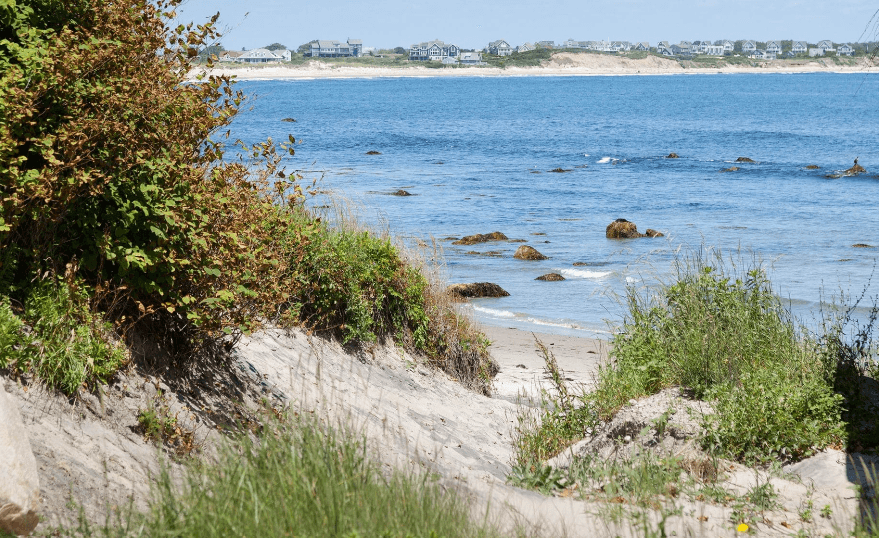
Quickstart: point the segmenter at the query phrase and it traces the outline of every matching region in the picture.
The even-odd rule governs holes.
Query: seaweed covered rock
[[[466,236],[452,243],[455,245],[470,245],[493,241],[504,241],[508,240],[508,236],[498,231],[487,234],[477,234]]]
[[[646,229],[644,236],[645,235],[648,237],[664,237],[663,233],[653,229]]]
[[[666,158],[671,159],[678,159],[679,157],[680,156],[676,153],[672,152],[666,156]]]
[[[735,166],[731,166],[731,167],[720,170],[721,173],[727,172],[731,172],[738,171],[739,169],[739,168]]]
[[[852,167],[844,171],[845,176],[852,176],[864,173],[866,173],[866,169],[865,169],[856,162]]]
[[[371,150],[366,152],[366,155],[381,155],[381,152],[373,150]]]
[[[524,260],[544,260],[548,258],[532,247],[527,245],[523,245],[518,248],[514,254],[514,258]]]
[[[412,194],[405,190],[401,190],[403,189],[390,193],[394,196],[412,196]]]
[[[740,163],[755,163],[755,161],[754,160],[747,157],[738,157],[735,162]]]
[[[447,293],[455,297],[462,298],[497,297],[505,297],[511,295],[498,285],[493,283],[485,282],[477,283],[463,283],[450,285],[447,289]]]
[[[552,281],[550,282],[558,281],[562,281],[567,280],[563,276],[557,273],[548,273],[550,274],[541,275],[534,280],[543,281]]]
[[[805,167],[808,170],[815,170],[821,168],[817,165],[809,165]]]
[[[640,233],[639,233],[635,224],[625,219],[619,218],[621,219],[617,219],[606,227],[606,237],[609,239],[620,239],[639,238],[644,236]]]

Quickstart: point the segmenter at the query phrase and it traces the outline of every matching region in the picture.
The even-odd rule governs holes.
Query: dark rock
[[[285,118],[280,121],[284,122],[295,122],[297,121],[293,118]]]
[[[545,281],[562,281],[566,280],[562,275],[555,273],[550,273],[538,277],[534,280]]]
[[[646,229],[645,234],[648,237],[664,237],[664,233],[651,229]]]
[[[644,236],[638,232],[635,224],[625,219],[617,219],[606,227],[606,237],[610,239],[618,239],[639,238]]]
[[[493,241],[505,241],[509,238],[500,232],[496,231],[488,234],[477,234],[464,237],[452,243],[455,245],[470,245]]]
[[[472,283],[456,284],[450,285],[447,289],[447,293],[453,296],[464,298],[495,297],[505,297],[511,295],[498,285],[493,283],[483,282],[479,283]]]
[[[391,194],[395,196],[412,196],[412,194],[405,190],[401,189],[392,193]]]
[[[666,156],[666,158],[671,159],[678,159],[679,157],[679,155],[673,152]]]
[[[860,243],[852,245],[853,248],[876,248],[871,245]]]
[[[375,151],[376,150],[371,150],[367,152],[366,151],[366,155],[381,155],[381,152]]]
[[[809,170],[815,170],[821,168],[817,165],[809,165],[805,167],[805,168]]]
[[[755,163],[755,161],[747,157],[738,157],[735,162],[740,163]]]
[[[509,242],[512,243],[524,243],[528,241],[525,239],[510,239]]]
[[[561,168],[556,168],[551,170],[548,172],[559,173],[564,173],[572,171]]]
[[[731,166],[731,167],[724,169],[723,169],[720,171],[721,173],[726,172],[731,172],[738,171],[739,169],[739,168],[735,166]]]
[[[532,174],[539,174],[542,172],[537,170],[533,170],[529,172]]]
[[[524,260],[544,260],[548,258],[542,254],[532,247],[527,245],[523,245],[518,248],[514,254],[514,258]]]
[[[845,176],[852,176],[864,173],[866,173],[866,170],[858,164],[854,164],[852,167],[844,171]]]
[[[450,236],[442,239],[442,240],[451,241],[455,241],[459,239],[458,237],[454,236]]]
[[[545,236],[546,234],[547,233],[539,232],[535,232],[530,234],[530,235],[537,236]]]

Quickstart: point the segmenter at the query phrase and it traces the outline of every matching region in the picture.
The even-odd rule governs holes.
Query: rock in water
[[[453,296],[461,298],[496,297],[505,297],[511,295],[498,285],[493,283],[483,282],[478,283],[466,283],[449,285],[446,292]]]
[[[366,151],[366,155],[381,155],[381,152],[375,151],[376,150],[371,150],[367,152]]]
[[[412,196],[412,194],[405,190],[401,189],[392,193],[392,195],[397,196]]]
[[[755,161],[747,157],[738,157],[735,162],[742,163],[755,163]]]
[[[874,247],[868,244],[859,243],[851,245],[854,248],[874,248]]]
[[[548,258],[532,247],[527,245],[523,245],[518,248],[514,254],[514,258],[524,260],[544,260]]]
[[[653,229],[646,229],[645,234],[648,237],[664,237],[663,233]]]
[[[509,237],[498,231],[487,234],[477,234],[464,237],[452,243],[455,245],[470,245],[492,241],[507,241]]]
[[[295,122],[297,121],[293,118],[288,118],[290,117],[280,120],[283,122]]]
[[[866,173],[866,171],[863,167],[858,164],[854,164],[850,169],[845,170],[844,174],[847,176],[852,176],[864,173]]]
[[[33,531],[39,521],[37,513],[40,500],[40,492],[36,461],[31,449],[26,431],[15,403],[6,393],[0,379],[0,527],[3,531],[17,535],[26,535]]]
[[[678,159],[679,157],[679,155],[673,152],[666,156],[666,158],[671,159]]]
[[[545,281],[562,281],[567,280],[563,276],[557,273],[550,273],[538,277],[534,280]]]
[[[719,172],[731,172],[738,171],[739,169],[739,168],[735,166],[731,166],[731,167],[724,169],[723,169]]]
[[[606,237],[609,239],[618,239],[639,238],[644,236],[638,232],[635,224],[625,219],[617,219],[606,227]]]
[[[817,165],[809,165],[805,167],[805,168],[809,170],[815,170],[821,168]]]

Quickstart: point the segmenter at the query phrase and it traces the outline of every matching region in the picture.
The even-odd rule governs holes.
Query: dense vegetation
[[[595,391],[577,396],[569,389],[560,390],[539,421],[523,423],[518,440],[518,465],[525,466],[547,459],[581,437],[588,427],[610,418],[631,399],[648,396],[670,387],[687,387],[699,398],[711,402],[715,412],[704,419],[703,447],[713,455],[753,463],[798,460],[828,446],[847,447],[860,450],[879,446],[879,434],[867,392],[875,372],[876,347],[871,337],[878,310],[874,303],[865,326],[853,322],[850,309],[830,311],[820,334],[814,334],[801,327],[776,295],[761,266],[745,268],[721,257],[696,253],[678,260],[673,281],[646,290],[629,286],[626,300],[629,311],[612,343],[612,361],[599,370]]]
[[[300,325],[337,334],[347,342],[368,341],[387,336],[428,355],[433,362],[479,390],[486,390],[492,372],[482,337],[449,308],[443,295],[388,239],[327,225],[302,208],[309,187],[283,166],[294,155],[294,137],[277,144],[271,140],[228,153],[223,134],[245,98],[224,76],[187,80],[190,63],[206,43],[217,42],[214,22],[168,28],[179,0],[114,2],[107,0],[0,2],[0,263],[0,345],[10,351],[0,356],[0,366],[38,373],[44,380],[71,394],[82,384],[110,376],[126,358],[118,341],[134,334],[148,335],[171,359],[192,359],[267,322],[283,326]],[[76,351],[84,344],[92,351]]]

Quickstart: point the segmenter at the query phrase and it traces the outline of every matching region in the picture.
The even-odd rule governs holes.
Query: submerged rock
[[[663,233],[653,229],[646,229],[644,236],[645,235],[648,237],[664,237]]]
[[[523,245],[518,248],[514,254],[514,258],[524,260],[544,260],[548,258],[532,247],[527,245]]]
[[[366,152],[366,155],[381,155],[381,152],[373,150],[369,150],[371,151]]]
[[[548,172],[557,173],[564,173],[572,171],[570,170],[569,170],[561,168],[556,168],[551,170]]]
[[[645,236],[638,232],[635,224],[625,219],[617,219],[606,227],[606,237],[609,239],[623,239],[644,237]]]
[[[391,194],[395,196],[412,196],[412,194],[405,190],[401,189],[392,193]]]
[[[453,296],[462,298],[497,297],[505,297],[511,295],[498,285],[493,283],[485,282],[477,283],[463,283],[450,285],[447,289],[447,293]]]
[[[844,171],[845,176],[852,176],[864,173],[866,173],[866,171],[863,167],[856,163],[852,167]]]
[[[754,160],[747,157],[738,157],[735,162],[740,163],[755,163],[755,161]]]
[[[487,234],[477,234],[466,236],[452,243],[455,245],[470,245],[493,241],[504,241],[508,240],[508,236],[498,231]]]
[[[534,280],[545,281],[562,281],[567,280],[563,276],[557,273],[550,273],[538,277]]]
[[[727,172],[731,172],[738,171],[739,169],[739,168],[735,166],[731,166],[731,167],[720,170],[721,173]]]
[[[813,170],[820,169],[820,166],[816,165],[809,165],[805,167],[805,168],[809,170]]]
[[[295,122],[297,121],[293,118],[288,118],[290,117],[280,120],[283,122]]]
[[[867,244],[860,243],[852,245],[853,248],[876,248],[871,245]]]
[[[676,153],[673,152],[666,156],[666,158],[671,159],[678,159],[679,157],[680,156]]]

